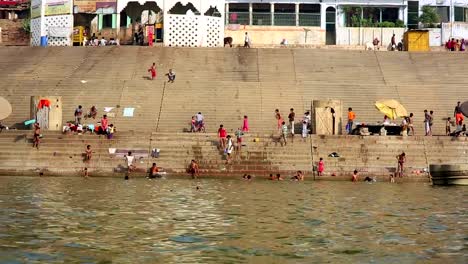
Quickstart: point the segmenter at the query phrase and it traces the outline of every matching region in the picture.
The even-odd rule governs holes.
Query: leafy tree
[[[430,27],[434,27],[434,24],[440,23],[440,17],[435,8],[430,6],[426,6],[428,5],[422,7],[422,13],[420,17],[419,18],[419,22],[423,23],[425,25]]]
[[[25,33],[29,33],[31,32],[30,27],[30,20],[28,17],[26,20],[25,18],[22,22],[22,27],[23,31],[27,32]]]
[[[404,21],[398,19],[395,23],[395,27],[401,27],[399,28],[404,27],[405,27]]]

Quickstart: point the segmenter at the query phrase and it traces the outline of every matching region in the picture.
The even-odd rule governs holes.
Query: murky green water
[[[0,181],[0,263],[383,263],[466,263],[468,259],[468,189],[463,187],[432,187],[427,184],[400,184],[378,183],[374,184],[339,182],[273,182],[262,180],[247,182],[240,180],[154,180],[134,179],[126,182],[120,179],[42,178],[22,178],[2,177]]]

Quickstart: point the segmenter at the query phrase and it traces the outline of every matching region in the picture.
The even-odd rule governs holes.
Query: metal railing
[[[271,17],[271,13],[265,13],[253,12],[252,15],[252,25],[264,25],[268,26],[272,25]]]
[[[252,25],[265,26],[296,26],[296,13],[274,13],[274,23],[272,23],[272,13],[262,12],[252,12]],[[249,12],[226,12],[227,20],[228,24],[235,24],[248,25],[250,24],[249,17]],[[320,26],[321,22],[321,14],[305,13],[299,13],[299,26]]]
[[[300,13],[299,16],[299,26],[315,26],[319,27],[321,24],[321,15],[319,14],[304,13]]]
[[[275,13],[274,16],[274,25],[277,26],[296,26],[296,14],[294,13]]]
[[[227,14],[228,20],[228,24],[237,24],[248,25],[250,24],[249,19],[249,12],[228,12]]]

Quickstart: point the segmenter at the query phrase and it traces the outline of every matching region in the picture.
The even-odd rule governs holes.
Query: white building
[[[73,28],[79,25],[87,29],[89,35],[95,34],[97,38],[110,37],[121,39],[125,37],[131,42],[136,29],[143,29],[146,40],[149,32],[160,33],[165,46],[216,47],[223,46],[225,5],[224,0],[153,0],[149,1],[143,0],[97,0],[91,1],[57,0],[32,0],[31,9],[31,46],[37,46],[41,45],[60,46],[72,45]],[[161,30],[157,31],[158,25],[162,25]]]
[[[287,38],[289,43],[302,44],[336,44],[338,29],[350,27],[383,27],[418,28],[418,18],[424,5],[434,6],[444,22],[468,22],[468,0],[291,0],[95,0],[91,1],[71,0],[32,0],[31,15],[32,45],[63,45],[72,45],[72,35],[73,27],[80,26],[86,28],[90,35],[94,33],[99,37],[118,38],[123,43],[131,43],[136,30],[143,27],[146,35],[151,31],[167,46],[184,46],[205,47],[222,46],[224,35],[233,37],[235,43],[242,43],[245,30],[253,32],[256,43],[265,45],[278,44],[282,38]]]

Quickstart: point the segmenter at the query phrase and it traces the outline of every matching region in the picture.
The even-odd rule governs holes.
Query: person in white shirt
[[[310,124],[311,120],[310,111],[309,113],[308,111],[304,113],[303,121],[306,121],[308,125]]]
[[[385,115],[384,117],[383,124],[385,125],[389,125],[390,123],[390,122],[389,118]]]
[[[227,156],[226,159],[226,163],[229,163],[231,159],[231,153],[234,148],[231,136],[229,134],[227,137],[227,140],[225,152]]]
[[[305,140],[308,134],[308,123],[304,120],[302,123],[302,137],[305,142]]]
[[[204,118],[202,114],[200,113],[202,112],[198,112],[196,115],[196,124],[197,126],[203,123]]]
[[[176,77],[176,76],[175,72],[171,69],[169,69],[169,71],[166,75],[168,78],[168,84],[169,82],[173,83]]]
[[[407,136],[408,134],[408,123],[406,117],[403,117],[403,119],[401,125],[402,129],[401,134],[403,136]]]
[[[134,156],[132,156],[132,152],[130,150],[126,156],[124,156],[126,160],[127,164],[127,171],[130,172],[134,170],[136,168],[134,164],[133,165],[134,161]]]
[[[103,36],[100,42],[101,47],[102,46],[106,46],[107,42],[107,41]]]
[[[245,32],[244,44],[244,48],[250,48],[250,38],[247,32]]]

